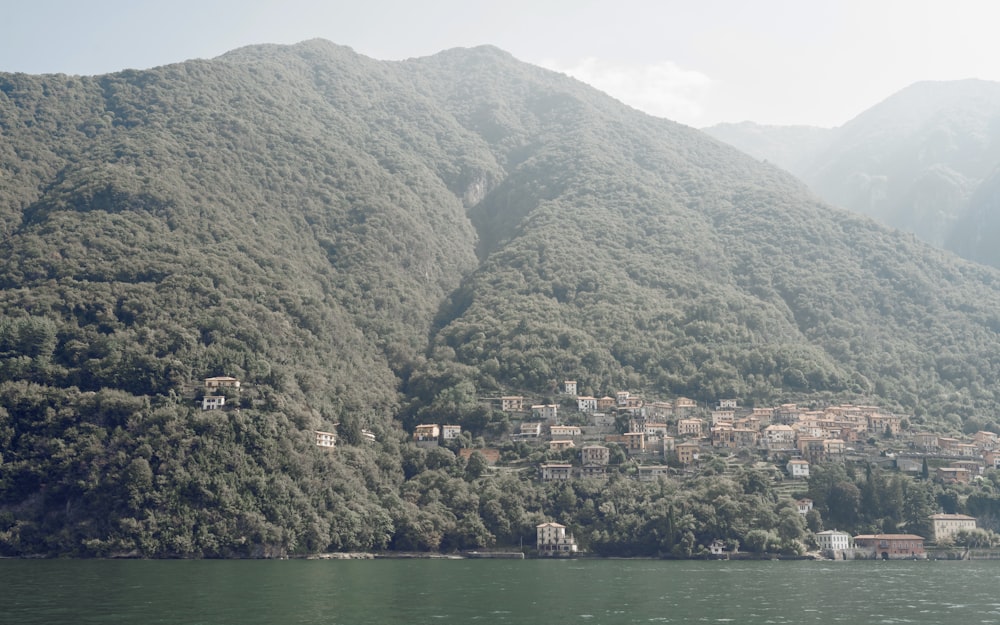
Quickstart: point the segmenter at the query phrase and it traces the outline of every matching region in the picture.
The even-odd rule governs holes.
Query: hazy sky
[[[698,127],[726,121],[837,126],[901,88],[918,81],[978,78],[1000,81],[1000,1],[983,0],[507,0],[493,2],[465,0],[3,0],[3,35],[0,39],[0,72],[99,74],[127,68],[147,68],[194,58],[212,58],[236,47],[258,43],[292,43],[318,37],[349,46],[367,56],[387,60],[429,55],[447,48],[493,44],[522,60],[571,74],[644,111]]]

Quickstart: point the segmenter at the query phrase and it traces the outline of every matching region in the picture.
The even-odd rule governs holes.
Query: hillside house
[[[234,377],[224,376],[217,376],[204,379],[204,385],[206,389],[212,389],[227,388],[240,389],[240,381]]]
[[[524,410],[524,396],[505,396],[501,398],[501,410],[504,412],[519,412]]]
[[[689,415],[697,409],[697,402],[691,399],[684,397],[678,397],[673,401],[675,415],[680,417]]]
[[[647,416],[656,421],[665,421],[674,416],[674,411],[673,404],[669,402],[658,401],[647,404]]]
[[[987,451],[983,452],[983,459],[986,467],[995,469],[1000,467],[1000,451],[992,450]]]
[[[787,462],[786,470],[789,476],[794,479],[808,479],[810,466],[808,461],[800,459],[792,459]]]
[[[546,557],[571,555],[577,553],[577,545],[573,536],[566,533],[566,527],[557,523],[550,522],[537,525],[537,532],[536,547],[538,554]]]
[[[799,435],[796,440],[796,446],[801,456],[813,462],[822,462],[824,459],[824,448],[823,443],[824,439],[814,436],[807,436]]]
[[[220,409],[225,406],[225,402],[226,398],[223,396],[208,395],[203,397],[202,402],[202,409],[203,411]]]
[[[704,420],[697,418],[691,418],[689,419],[680,419],[677,424],[678,436],[685,437],[695,437],[699,438],[702,436],[704,428]]]
[[[717,406],[717,410],[731,410],[735,411],[738,407],[738,399],[723,399],[718,401]]]
[[[953,453],[958,456],[970,458],[979,457],[981,453],[980,449],[977,444],[967,443],[959,443],[953,447]]]
[[[653,440],[657,440],[668,435],[668,427],[666,423],[645,422],[642,427],[642,431],[646,434],[647,441]]]
[[[440,429],[438,424],[421,424],[416,426],[413,436],[414,442],[419,446],[424,447],[437,446],[440,435]]]
[[[603,445],[585,445],[580,451],[580,460],[584,466],[606,467],[611,459],[611,450]]]
[[[615,427],[616,421],[616,417],[613,415],[599,412],[590,414],[590,419],[593,425],[605,429],[610,429]]]
[[[441,425],[442,440],[453,440],[459,438],[461,433],[461,426],[457,425]]]
[[[937,447],[942,451],[949,454],[954,453],[960,442],[959,440],[951,437],[941,437],[940,435],[937,439]]]
[[[574,380],[568,380],[563,382],[563,394],[570,395],[577,395],[577,382]]]
[[[606,466],[586,465],[580,468],[580,477],[586,479],[590,479],[607,480],[607,470]]]
[[[558,413],[558,404],[549,404],[547,405],[533,405],[531,408],[533,418],[551,422],[557,421]]]
[[[881,435],[887,433],[893,436],[899,435],[901,431],[901,417],[895,415],[876,412],[868,414],[868,430],[875,435]]]
[[[874,535],[860,535],[853,537],[856,550],[860,552],[867,552],[870,557],[885,559],[925,559],[926,555],[924,547],[924,537],[910,534],[876,534]]]
[[[642,465],[638,467],[638,480],[641,482],[654,482],[661,478],[669,478],[669,467],[664,465]]]
[[[603,467],[608,465],[610,458],[610,448],[600,445],[587,445],[581,448],[581,461],[584,466],[599,466]]]
[[[542,481],[563,481],[572,479],[572,465],[564,463],[545,463],[540,466]]]
[[[736,418],[733,422],[734,427],[741,428],[751,429],[759,433],[763,426],[760,418],[752,415],[739,418]]]
[[[982,474],[984,470],[984,466],[982,461],[977,459],[978,460],[959,460],[950,462],[948,466],[955,468],[963,468],[968,469],[972,478]]]
[[[814,503],[812,499],[808,498],[804,498],[796,500],[796,506],[798,513],[804,516],[811,510],[813,509]]]
[[[550,450],[555,451],[562,451],[566,449],[575,448],[575,443],[571,440],[551,440],[548,445]]]
[[[646,447],[645,434],[644,432],[631,432],[623,434],[623,441],[627,452],[630,454],[644,453]]]
[[[669,436],[664,436],[661,440],[663,454],[665,458],[669,454],[675,452],[676,442],[676,438]]]
[[[827,461],[840,459],[846,452],[846,442],[837,438],[829,438],[824,440],[822,445],[823,451],[823,459]]]
[[[552,425],[550,428],[550,434],[552,438],[567,438],[580,437],[582,434],[582,429],[578,426],[562,425]]]
[[[975,517],[962,514],[942,514],[931,515],[935,542],[939,544],[943,542],[948,542],[959,532],[964,530],[969,531],[976,529],[977,525],[977,521]]]
[[[758,418],[763,428],[771,424],[774,418],[774,408],[769,407],[752,408],[751,416]]]
[[[717,425],[721,423],[732,424],[735,419],[735,410],[714,410],[711,414],[711,425]]]
[[[710,431],[711,442],[713,447],[728,448],[732,449],[735,448],[732,425],[727,423],[722,423],[712,427]]]
[[[591,396],[577,396],[577,405],[578,411],[585,413],[592,413],[598,411],[598,400]]]
[[[601,411],[608,411],[613,409],[616,407],[616,403],[615,399],[609,396],[605,396],[598,399],[597,402],[597,409]]]
[[[698,460],[700,452],[700,446],[698,443],[688,442],[676,444],[675,448],[678,460],[681,464],[688,465]]]
[[[944,467],[940,467],[936,469],[936,474],[943,482],[948,483],[967,484],[971,482],[971,473],[967,468]]]
[[[519,431],[519,438],[537,438],[541,436],[542,430],[542,423],[538,422],[525,422],[520,424]]]
[[[755,429],[741,426],[733,427],[733,441],[737,448],[751,448],[756,447],[759,443],[760,433]]]
[[[627,403],[630,396],[630,391],[617,391],[615,396],[616,400],[616,405],[620,407],[624,407]]]
[[[973,435],[973,442],[983,451],[996,449],[998,438],[995,433],[986,431],[980,431]]]
[[[798,421],[801,412],[796,404],[791,403],[789,404],[781,404],[774,412],[774,421],[780,424],[789,425]]]
[[[761,443],[766,449],[775,450],[786,450],[795,448],[795,431],[790,425],[773,424],[764,428],[763,435],[761,439]]]
[[[625,401],[624,405],[619,404],[619,408],[624,410],[634,415],[644,414],[646,410],[642,410],[645,406],[644,400],[640,397],[630,395]]]
[[[337,439],[337,435],[335,433],[322,431],[314,431],[315,437],[315,444],[320,447],[329,448],[335,448]]]

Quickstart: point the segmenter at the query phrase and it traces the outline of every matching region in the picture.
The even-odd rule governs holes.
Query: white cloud
[[[610,62],[591,57],[574,64],[564,64],[554,61],[542,61],[541,66],[564,73],[589,84],[633,107],[655,116],[663,117],[694,126],[698,126],[704,114],[703,102],[713,84],[712,79],[700,72],[684,69],[670,61],[641,65],[630,65]]]

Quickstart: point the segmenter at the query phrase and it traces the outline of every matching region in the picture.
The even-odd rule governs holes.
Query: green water
[[[541,561],[425,560],[327,561],[34,561],[0,560],[0,623],[22,625],[45,624],[320,624],[357,625],[503,623],[526,625],[657,623],[820,623],[881,624],[910,623],[963,624],[1000,623],[1000,562],[687,562],[612,560]]]

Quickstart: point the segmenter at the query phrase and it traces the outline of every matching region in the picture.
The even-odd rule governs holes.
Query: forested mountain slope
[[[705,399],[732,395],[771,401],[797,393],[830,393],[883,397],[917,413],[962,414],[989,409],[995,399],[988,382],[998,364],[985,345],[996,345],[997,317],[981,296],[996,302],[995,273],[963,263],[908,237],[890,233],[867,220],[821,205],[800,183],[776,168],[743,157],[694,130],[620,107],[576,84],[566,83],[562,97],[538,97],[550,78],[538,74],[534,89],[507,90],[504,107],[529,111],[532,123],[541,118],[544,138],[522,139],[520,150],[497,154],[510,170],[509,177],[471,210],[474,222],[490,224],[484,239],[501,240],[454,296],[454,319],[437,335],[434,345],[454,349],[457,361],[475,368],[479,384],[551,389],[565,376],[584,379],[594,392],[616,386],[646,388]],[[494,102],[489,83],[477,79],[496,65],[488,49],[464,54],[453,52],[411,62],[414,66],[459,67],[449,83],[436,86],[460,121],[491,139],[468,112],[471,102]],[[523,129],[496,116],[489,132],[512,141]],[[949,365],[958,352],[968,368]],[[510,71],[526,72],[509,58]]]
[[[572,79],[530,66],[492,47],[458,50],[401,62],[377,62],[324,41],[245,48],[215,59],[93,77],[0,75],[0,544],[5,552],[224,556],[333,549],[440,548],[516,539],[540,514],[524,501],[477,507],[468,489],[429,474],[454,459],[401,448],[400,422],[459,422],[479,434],[493,418],[476,401],[505,390],[545,396],[566,375],[596,393],[622,388],[703,399],[737,396],[749,403],[807,398],[864,399],[960,427],[964,418],[992,419],[1000,355],[998,275],[819,202],[790,176],[686,127],[640,114]],[[203,414],[197,401],[202,377],[236,375],[244,384],[235,410]],[[335,455],[315,448],[311,430],[337,430],[344,438]],[[377,433],[377,446],[359,445],[362,426]]]
[[[981,222],[985,211],[976,190],[1000,163],[1000,83],[978,80],[922,82],[911,85],[865,111],[842,126],[826,131],[797,127],[768,127],[751,124],[722,124],[705,131],[759,158],[769,159],[798,176],[827,202],[873,217],[893,227],[912,232],[924,240],[969,258],[1000,266],[997,256],[976,247],[974,224]]]

